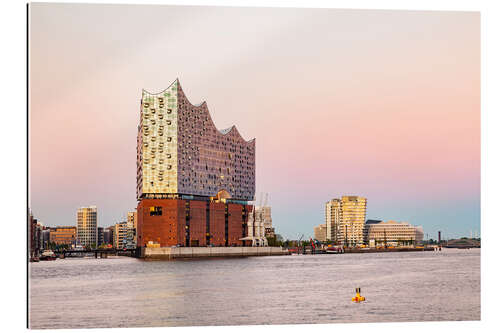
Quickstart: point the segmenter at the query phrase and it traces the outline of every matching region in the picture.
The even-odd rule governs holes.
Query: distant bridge
[[[134,257],[137,256],[137,249],[95,249],[93,250],[60,250],[54,251],[55,254],[63,258],[70,257],[80,257],[85,256],[88,254],[93,254],[95,258],[105,258],[110,255],[125,256],[130,256]]]

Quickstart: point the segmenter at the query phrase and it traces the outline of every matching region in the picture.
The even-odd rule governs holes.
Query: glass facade
[[[177,79],[165,90],[155,95],[143,90],[137,142],[137,199],[148,198],[153,199],[174,198],[186,195],[205,197],[216,197],[219,192],[228,193],[228,199],[250,201],[254,199],[255,189],[255,140],[245,141],[234,126],[220,131],[214,125],[205,102],[198,105],[191,104],[186,97]]]

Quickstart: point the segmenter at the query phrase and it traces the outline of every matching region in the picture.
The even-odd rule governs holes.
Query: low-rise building
[[[366,219],[365,225],[363,229],[363,236],[364,242],[366,245],[370,245],[370,247],[371,247],[375,246],[373,240],[372,241],[371,245],[368,237],[369,226],[375,224],[382,222],[382,220],[368,219],[367,221]]]
[[[420,244],[423,239],[423,231],[422,227],[413,226],[406,222],[398,222],[391,220],[388,221],[366,224],[366,242],[371,245],[403,246]]]
[[[57,245],[61,245],[65,244],[70,245],[75,243],[76,235],[76,227],[72,226],[59,226],[57,227],[51,227],[50,230],[50,242],[55,244]]]

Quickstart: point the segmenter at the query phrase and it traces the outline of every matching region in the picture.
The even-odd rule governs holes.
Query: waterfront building
[[[249,242],[253,246],[267,246],[268,242],[266,236],[266,230],[264,225],[263,210],[264,207],[254,207],[254,210],[250,214],[248,218],[247,224],[247,228],[246,237],[244,237],[244,240]]]
[[[50,230],[50,242],[59,245],[67,244],[68,245],[74,244],[76,239],[76,227],[72,226],[58,226],[56,227],[51,227]]]
[[[174,245],[195,246],[218,245],[224,246],[237,245],[247,245],[244,239],[247,235],[247,222],[253,207],[247,203],[255,198],[255,139],[248,141],[244,140],[235,126],[222,130],[217,130],[212,120],[205,102],[194,106],[188,101],[178,80],[176,80],[167,89],[155,94],[143,90],[140,108],[140,117],[137,140],[137,184],[136,191],[139,202],[137,209],[137,246],[144,246],[150,242],[159,243],[161,247]]]
[[[34,218],[32,214],[31,210],[29,210],[28,215],[28,230],[29,234],[28,238],[29,258],[33,258],[39,255],[38,254],[36,250],[37,234],[37,229],[36,227],[37,223],[37,219]]]
[[[113,242],[113,246],[116,248],[125,248],[127,243],[128,225],[126,221],[118,223],[114,225],[113,236],[114,237]]]
[[[29,210],[28,221],[28,233],[29,231],[28,240],[29,255],[31,259],[32,258],[39,257],[42,247],[42,237],[43,225],[37,219],[33,217],[31,210]]]
[[[100,246],[104,244],[104,228],[102,227],[98,227],[97,230],[97,246]]]
[[[399,246],[420,244],[423,239],[423,231],[422,227],[413,226],[406,222],[398,222],[390,220],[383,222],[371,223],[366,225],[367,243],[376,245]]]
[[[110,226],[110,227],[104,229],[103,234],[103,244],[109,244],[113,245],[114,243],[114,226]]]
[[[345,246],[353,246],[363,244],[364,240],[363,233],[366,214],[367,199],[359,196],[343,196],[339,199],[332,199],[325,204],[326,239],[332,241],[336,244],[341,244]]]
[[[250,214],[247,225],[248,230],[245,239],[252,242],[251,246],[267,246],[268,244],[267,238],[274,238],[276,237],[274,228],[272,226],[271,207],[266,205],[267,201],[267,196],[265,201],[264,206],[254,206],[253,212]]]
[[[88,246],[97,245],[97,210],[96,206],[91,206],[89,207],[82,207],[77,210],[77,239],[82,246]]]
[[[271,211],[271,207],[269,206],[265,206],[261,207],[258,207],[258,210],[256,209],[258,212],[263,223],[264,228],[272,228],[272,222]]]
[[[42,227],[41,232],[41,249],[44,250],[49,248],[50,234],[50,228],[46,227]]]
[[[321,224],[319,225],[314,227],[314,238],[319,241],[322,242],[326,242],[327,239],[326,234],[327,231],[326,224]]]
[[[374,242],[370,243],[368,238],[368,234],[369,226],[373,224],[377,224],[381,222],[382,222],[382,220],[368,219],[367,221],[366,219],[365,225],[363,231],[363,235],[364,243],[371,246],[375,243]]]
[[[131,212],[127,213],[127,232],[126,247],[129,248],[135,248],[137,243],[136,235],[137,225],[137,212],[133,211],[135,212]]]
[[[264,229],[264,234],[266,238],[274,238],[275,236],[275,231],[272,225],[271,208],[270,206],[261,206],[263,207],[259,207],[259,209],[255,208],[262,221],[262,225]]]

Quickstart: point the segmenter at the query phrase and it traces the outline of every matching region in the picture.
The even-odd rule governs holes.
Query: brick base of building
[[[172,199],[143,199],[138,203],[137,212],[137,246],[143,247],[150,242],[159,243],[161,247],[174,246],[243,246],[250,245],[239,239],[247,237],[247,227],[248,217],[254,206],[241,204],[196,200]]]

